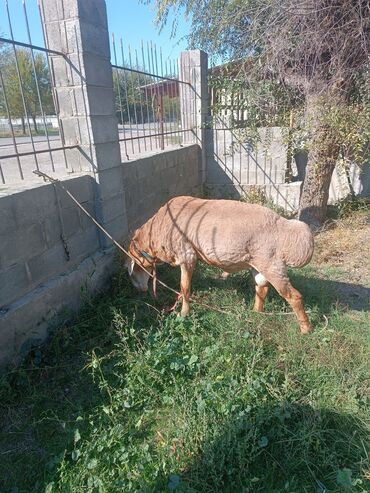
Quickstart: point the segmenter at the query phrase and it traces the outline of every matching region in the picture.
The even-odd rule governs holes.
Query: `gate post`
[[[49,54],[56,104],[63,140],[66,145],[78,145],[77,149],[66,149],[66,157],[69,168],[76,172],[92,172],[96,182],[95,211],[97,218],[112,235],[120,240],[127,235],[127,221],[117,120],[115,113],[112,70],[110,60],[109,36],[105,0],[41,0],[40,6],[47,48],[64,53],[64,57],[57,54]],[[107,247],[111,242],[100,235],[101,247]]]
[[[206,127],[209,110],[208,79],[208,56],[203,50],[190,50],[181,52],[179,62],[179,88],[181,115],[181,122],[182,130],[190,130],[183,133],[183,143],[197,143],[201,148],[201,165],[199,181],[203,186],[206,181]]]

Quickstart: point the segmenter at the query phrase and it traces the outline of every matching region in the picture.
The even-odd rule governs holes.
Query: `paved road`
[[[33,151],[33,147],[37,150],[48,150],[48,152],[30,155],[15,157],[4,157],[15,153],[12,138],[6,137],[0,137],[0,188],[5,180],[5,185],[31,181],[33,182],[39,180],[33,173],[33,170],[37,168],[48,173],[52,173],[54,168],[56,172],[59,176],[68,174],[64,152],[62,151],[53,151],[52,149],[63,146],[62,145],[59,135],[49,136],[50,149],[45,136],[37,136],[33,137],[33,145],[29,137],[16,137],[17,149],[20,154],[29,153]],[[156,134],[161,132],[158,124],[153,123],[144,125],[140,124],[132,126],[127,125],[119,127],[119,139],[126,138],[131,140],[120,142],[122,161],[126,161],[137,156],[161,150],[161,137],[149,137],[148,134]],[[182,134],[180,133],[170,136],[164,136],[164,144],[166,148],[178,146],[181,140]],[[179,128],[174,124],[165,124],[165,131],[175,131]],[[23,174],[23,181],[21,177],[20,167]]]

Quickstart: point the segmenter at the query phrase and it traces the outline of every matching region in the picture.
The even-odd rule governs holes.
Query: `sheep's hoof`
[[[184,318],[188,316],[189,314],[188,310],[187,312],[182,313],[184,312],[182,312],[178,313],[177,316],[179,318]]]
[[[309,324],[300,325],[300,328],[301,334],[307,334],[311,332],[312,332],[313,329],[312,328],[311,324],[307,323]]]

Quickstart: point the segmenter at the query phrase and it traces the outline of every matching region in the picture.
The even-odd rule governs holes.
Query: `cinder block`
[[[2,309],[26,292],[29,284],[29,281],[24,263],[18,264],[0,271],[0,309]]]
[[[121,158],[120,148],[117,142],[106,142],[104,143],[98,143],[95,147],[96,162],[98,167],[100,171],[120,166],[122,161]]]
[[[96,185],[94,179],[88,175],[78,177],[74,178],[65,180],[63,182],[64,187],[80,202],[84,202],[92,200],[94,196],[94,192],[93,187]],[[67,193],[62,189],[58,187],[58,194],[60,203],[62,208],[73,208],[77,209],[77,206]]]
[[[105,199],[106,197],[110,197],[124,190],[123,178],[122,173],[121,167],[116,167],[114,168],[107,169],[100,171],[97,175],[97,194],[101,199]]]
[[[58,92],[59,87],[68,86],[71,82],[71,75],[70,77],[71,70],[71,66],[70,62],[66,61],[66,59],[61,56],[55,55],[50,55],[50,62],[51,68],[54,74],[54,82]],[[63,107],[60,107],[61,115],[63,115]],[[59,51],[60,47],[60,44],[57,45],[58,48],[53,48]]]
[[[12,196],[7,196],[3,197],[0,197],[0,208],[1,212],[0,219],[0,235],[6,235],[10,231],[14,230],[16,227],[16,222],[13,205],[13,200]],[[0,247],[1,249],[1,244]]]
[[[121,242],[127,237],[128,229],[128,224],[126,214],[122,214],[122,215],[117,217],[109,222],[105,223],[105,228],[111,235],[116,241]],[[108,238],[104,239],[106,245],[112,244]]]
[[[71,208],[63,208],[61,211],[61,215],[63,227],[64,234],[65,238],[69,238],[75,234],[81,229],[80,218],[79,213],[77,207]]]
[[[82,18],[80,16],[80,30],[81,36],[80,45],[85,53],[91,53],[109,59],[110,57],[109,34],[106,26],[102,26],[98,24],[92,24],[91,22],[87,22]]]
[[[47,245],[43,230],[41,223],[36,223],[9,233],[10,234],[0,236],[0,268],[4,269],[28,259],[46,250]]]
[[[99,249],[100,247],[98,236],[97,229],[94,224],[93,226],[83,231],[80,231],[74,235],[68,240],[68,244],[70,255],[70,260],[74,263],[87,257]]]
[[[105,87],[109,87],[113,88],[113,84],[112,71],[110,62],[108,58],[106,60],[96,55],[87,52],[84,56],[84,75],[91,85]],[[75,55],[71,55],[71,59],[75,61]]]
[[[84,212],[79,209],[80,223],[82,229],[85,230],[91,227],[93,223],[89,216],[87,216]],[[84,202],[81,204],[91,215],[95,220],[96,218],[96,214],[95,203],[92,199],[92,201]]]
[[[43,226],[45,240],[49,248],[57,243],[60,243],[61,239],[62,230],[59,218],[55,210],[55,216],[49,217],[43,220],[42,224]]]
[[[81,20],[88,22],[94,25],[99,26],[107,30],[108,28],[106,8],[105,1],[99,0],[89,0],[88,4],[85,0],[78,0],[78,14]]]
[[[113,93],[110,87],[97,87],[91,86],[89,88],[88,95],[89,109],[90,115],[98,116],[102,115],[104,116],[108,115],[111,116],[115,114],[115,110],[114,99]],[[116,119],[116,126],[118,125],[118,121]]]
[[[32,286],[35,286],[51,278],[57,274],[65,271],[71,268],[71,262],[67,262],[67,253],[60,239],[59,242],[51,248],[41,254],[34,257],[28,260],[27,264],[31,277]]]
[[[125,195],[123,192],[121,192],[111,197],[103,200],[98,201],[97,206],[101,208],[104,223],[106,223],[125,213],[126,212]]]

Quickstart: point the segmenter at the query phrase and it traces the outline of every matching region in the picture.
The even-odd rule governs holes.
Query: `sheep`
[[[290,283],[287,272],[287,267],[304,267],[311,259],[314,247],[313,236],[307,224],[296,220],[287,220],[268,208],[259,205],[230,200],[209,200],[196,198],[189,196],[179,196],[170,200],[164,205],[142,226],[135,231],[128,247],[129,254],[151,272],[155,263],[167,263],[173,266],[181,266],[181,293],[182,301],[181,316],[188,316],[190,309],[190,292],[192,275],[198,259],[208,264],[221,268],[227,274],[251,268],[255,282],[255,296],[254,311],[262,312],[270,283],[291,306],[299,322],[301,333],[311,332],[311,325],[303,305],[302,296]],[[138,290],[147,291],[149,275],[138,266],[131,258],[127,257],[125,263],[133,284]]]

